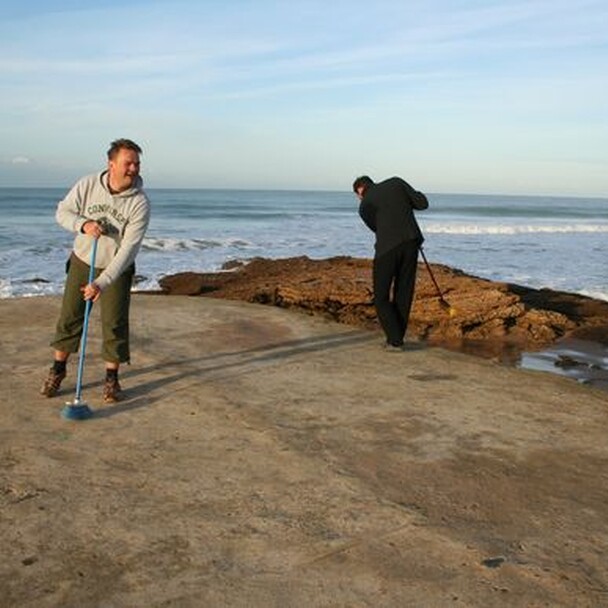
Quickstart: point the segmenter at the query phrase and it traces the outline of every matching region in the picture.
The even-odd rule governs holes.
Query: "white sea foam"
[[[63,281],[56,282],[48,281],[34,281],[22,280],[0,279],[0,299],[4,298],[19,297],[25,297],[45,295],[54,295],[61,292],[63,285]]]
[[[513,224],[472,224],[468,223],[464,224],[452,223],[425,223],[421,222],[424,227],[424,233],[429,234],[477,235],[509,235],[532,234],[595,234],[608,233],[608,224],[574,224],[570,225],[560,224],[529,224],[525,225]]]
[[[586,290],[582,290],[578,292],[582,295],[595,299],[608,301],[608,291]]]
[[[250,242],[242,239],[236,238],[217,239],[209,238],[188,238],[184,239],[155,237],[149,237],[144,239],[142,246],[142,250],[165,252],[199,251],[214,248],[226,248],[245,249],[252,246]]]
[[[13,291],[9,280],[0,278],[0,298],[8,298],[14,296]]]

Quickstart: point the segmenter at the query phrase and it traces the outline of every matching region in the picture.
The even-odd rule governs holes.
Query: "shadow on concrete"
[[[150,405],[163,398],[151,395],[158,389],[172,385],[184,379],[197,377],[197,381],[213,375],[214,379],[250,372],[256,365],[273,363],[286,360],[300,355],[326,351],[341,347],[378,341],[378,336],[372,332],[357,331],[335,333],[301,339],[268,344],[246,350],[222,352],[195,358],[184,359],[157,364],[131,372],[127,370],[122,377],[132,379],[163,370],[170,372],[164,377],[144,382],[125,391],[124,400],[116,405],[94,411],[94,418],[105,418]],[[217,363],[206,366],[206,362]],[[185,390],[182,386],[178,391]],[[93,386],[101,384],[96,382]]]

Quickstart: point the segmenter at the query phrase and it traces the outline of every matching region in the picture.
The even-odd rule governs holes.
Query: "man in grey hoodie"
[[[103,343],[102,353],[106,369],[103,397],[105,404],[118,401],[121,388],[118,379],[119,364],[130,361],[129,340],[129,313],[131,285],[135,269],[134,262],[148,226],[150,215],[150,202],[143,189],[143,182],[139,174],[141,149],[136,143],[128,139],[119,139],[111,143],[107,153],[108,167],[102,173],[87,176],[78,181],[58,205],[56,219],[61,226],[76,234],[72,253],[68,262],[68,270],[61,310],[54,338],[50,345],[54,348],[54,361],[41,390],[42,396],[51,397],[56,395],[66,374],[66,366],[69,355],[78,352],[83,326],[86,300],[100,301]],[[94,240],[98,241],[95,263],[95,279],[89,284],[89,271]]]

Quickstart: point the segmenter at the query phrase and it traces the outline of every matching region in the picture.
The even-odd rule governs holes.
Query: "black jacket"
[[[414,215],[413,209],[422,210],[428,208],[428,201],[425,195],[413,189],[409,184],[399,177],[393,177],[373,185],[366,192],[360,204],[359,213],[363,221],[376,234],[376,256],[382,255],[399,244],[409,240],[417,240],[422,244],[423,236]]]

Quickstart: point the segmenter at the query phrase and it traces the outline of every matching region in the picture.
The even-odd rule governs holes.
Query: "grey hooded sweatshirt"
[[[76,256],[86,264],[90,264],[93,238],[83,233],[82,228],[87,221],[93,220],[103,223],[107,232],[99,238],[96,256],[95,267],[104,270],[94,282],[101,290],[105,289],[133,263],[141,245],[149,223],[150,213],[150,202],[143,188],[143,180],[138,176],[135,185],[128,190],[117,194],[111,193],[108,184],[108,171],[87,176],[79,180],[59,204],[56,213],[56,220],[63,228],[76,233],[73,250]]]

